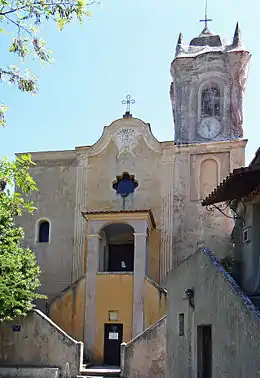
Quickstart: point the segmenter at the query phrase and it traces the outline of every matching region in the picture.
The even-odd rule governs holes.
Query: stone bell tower
[[[176,54],[171,66],[172,83],[170,92],[175,126],[175,144],[198,143],[203,143],[238,139],[243,137],[243,101],[247,78],[249,63],[251,55],[244,47],[242,43],[238,24],[231,44],[225,44],[218,35],[212,34],[208,29],[206,20],[205,27],[199,36],[194,39],[186,46],[180,33],[176,49]]]

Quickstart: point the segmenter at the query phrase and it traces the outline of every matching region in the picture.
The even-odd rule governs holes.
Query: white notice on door
[[[118,333],[113,332],[109,332],[109,337],[107,337],[111,340],[118,340]]]

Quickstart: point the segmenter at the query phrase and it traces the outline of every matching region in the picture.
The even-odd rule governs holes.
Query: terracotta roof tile
[[[83,217],[84,215],[107,214],[116,214],[123,213],[127,214],[132,213],[148,213],[151,219],[151,220],[153,227],[156,227],[156,225],[152,210],[150,209],[128,209],[124,210],[102,210],[88,211],[82,212]]]

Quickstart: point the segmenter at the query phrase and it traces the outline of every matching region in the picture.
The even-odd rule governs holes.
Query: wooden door
[[[115,324],[105,324],[104,327],[104,358],[103,362],[105,365],[109,365],[120,366],[120,346],[122,342],[123,338],[123,324],[119,324],[117,323]]]
[[[197,378],[212,378],[212,329],[211,325],[202,325],[197,327],[197,351],[198,355],[197,364]]]

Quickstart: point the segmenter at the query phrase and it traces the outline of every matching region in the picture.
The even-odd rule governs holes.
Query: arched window
[[[47,220],[43,220],[39,222],[38,227],[38,242],[41,243],[47,243],[49,242],[50,228],[50,224]]]
[[[130,225],[123,223],[113,223],[104,227],[101,233],[102,237],[100,247],[99,271],[116,272],[134,272],[134,229]]]
[[[210,116],[214,117],[215,116],[220,116],[220,90],[218,86],[217,85],[213,85],[211,86],[203,89],[201,95],[201,114],[203,117]]]

